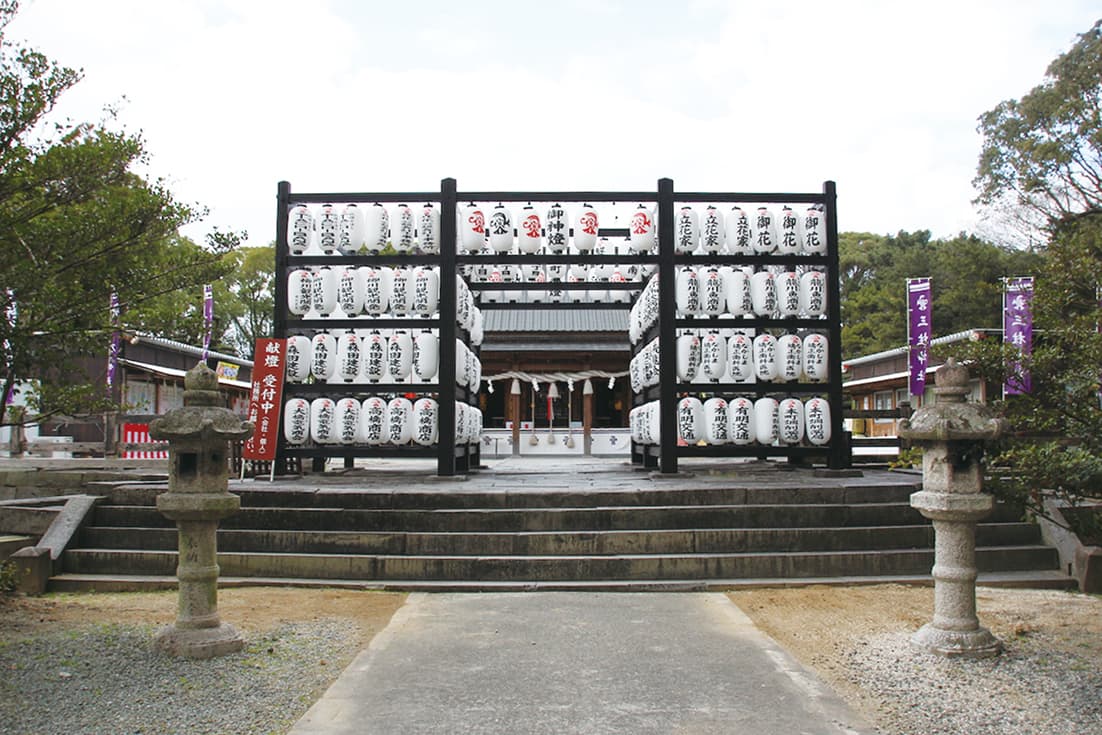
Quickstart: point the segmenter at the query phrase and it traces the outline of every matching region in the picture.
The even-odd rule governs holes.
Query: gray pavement
[[[518,735],[542,733],[736,733],[750,735],[856,735],[875,732],[812,673],[801,666],[750,621],[725,595],[717,593],[660,594],[547,592],[475,594],[413,594],[390,622],[291,731],[290,735],[332,735],[356,733],[508,733]]]

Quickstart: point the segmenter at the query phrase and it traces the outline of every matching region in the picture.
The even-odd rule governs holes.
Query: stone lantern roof
[[[200,362],[186,373],[184,384],[183,407],[172,410],[150,423],[150,436],[157,440],[228,441],[248,438],[254,430],[252,422],[242,421],[232,412],[221,406],[222,398],[218,388],[217,376],[204,362]]]
[[[969,374],[966,367],[950,359],[935,372],[935,402],[919,409],[908,419],[900,420],[899,435],[912,442],[920,444],[935,442],[981,442],[995,440],[1006,432],[1006,422],[985,405],[965,401],[969,390]]]

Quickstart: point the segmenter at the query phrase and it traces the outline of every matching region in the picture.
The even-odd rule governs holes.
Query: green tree
[[[209,238],[208,248],[181,247],[173,236],[179,227],[202,215],[196,208],[177,202],[161,181],[145,180],[132,171],[134,164],[147,161],[141,136],[109,129],[109,120],[97,123],[52,123],[48,116],[60,96],[80,80],[80,72],[57,65],[40,52],[14,45],[3,34],[19,7],[15,0],[0,0],[0,274],[0,303],[6,318],[0,321],[0,385],[5,395],[17,379],[35,378],[37,387],[29,402],[39,416],[105,409],[102,374],[79,376],[77,357],[104,353],[113,325],[108,300],[113,289],[126,313],[155,297],[216,278],[224,272],[221,256],[237,238],[216,235]],[[0,400],[0,423],[6,407]]]

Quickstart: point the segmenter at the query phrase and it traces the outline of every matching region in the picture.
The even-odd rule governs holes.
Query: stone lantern
[[[899,435],[923,449],[923,489],[911,495],[910,504],[932,521],[935,534],[935,559],[932,571],[935,588],[934,618],[911,637],[915,645],[946,656],[985,657],[998,655],[1002,644],[985,628],[980,626],[976,613],[975,586],[977,571],[975,561],[975,528],[977,521],[989,514],[995,505],[993,497],[982,492],[983,483],[982,460],[985,442],[998,438],[1005,431],[1005,422],[985,405],[965,401],[970,388],[968,369],[951,358],[935,373],[935,402],[918,409],[911,417],[900,422]]]
[[[240,506],[240,497],[228,492],[228,441],[248,438],[253,432],[253,423],[242,421],[222,405],[216,374],[201,361],[185,375],[184,407],[171,410],[150,423],[150,437],[169,442],[169,490],[156,498],[157,509],[178,525],[179,558],[177,572],[179,583],[178,612],[176,623],[158,632],[154,645],[158,649],[171,654],[197,658],[209,658],[241,650],[245,642],[233,626],[221,622],[217,609],[217,584],[218,574],[216,532],[220,520],[236,512]]]

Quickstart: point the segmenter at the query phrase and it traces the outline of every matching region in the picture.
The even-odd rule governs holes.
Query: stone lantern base
[[[1002,644],[990,631],[980,625],[974,630],[961,631],[938,628],[932,622],[921,627],[911,638],[912,644],[918,647],[946,657],[975,658],[985,658],[997,656],[1002,650]]]
[[[237,652],[243,649],[245,641],[238,631],[229,623],[221,623],[217,627],[197,628],[191,629],[169,626],[163,628],[156,634],[153,644],[155,650],[171,655],[199,659],[207,659]]]

